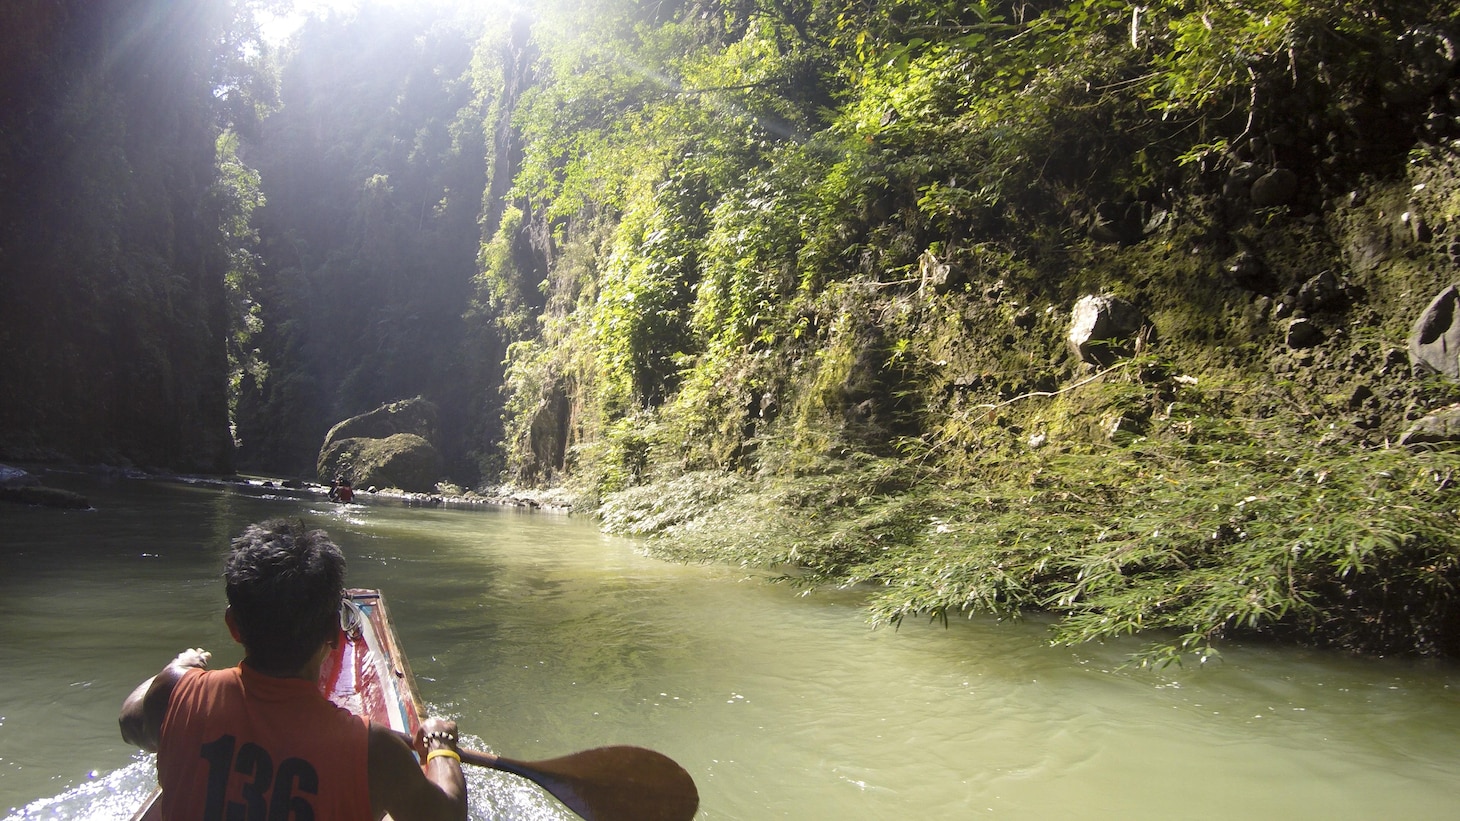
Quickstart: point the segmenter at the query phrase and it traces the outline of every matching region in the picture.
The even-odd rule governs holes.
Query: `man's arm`
[[[373,813],[378,820],[388,812],[395,821],[466,821],[468,812],[465,781],[459,760],[447,755],[434,756],[423,768],[403,738],[390,728],[371,722],[369,736],[369,787]],[[429,717],[422,725],[422,733],[447,733],[454,739],[457,734],[455,722]],[[440,747],[440,743],[433,743],[427,748]],[[455,751],[454,743],[446,747]]]
[[[206,668],[211,654],[203,649],[189,649],[182,652],[158,674],[140,684],[124,701],[119,718],[122,740],[136,745],[149,752],[156,752],[160,742],[161,726],[165,718],[173,689],[187,671],[194,668]]]

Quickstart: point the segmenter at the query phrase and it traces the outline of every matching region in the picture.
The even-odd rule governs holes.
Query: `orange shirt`
[[[214,671],[190,670],[176,683],[163,724],[157,760],[163,818],[214,821],[230,818],[289,819],[294,821],[372,819],[368,782],[368,721],[328,701],[312,681],[266,677],[242,664],[237,667]]]

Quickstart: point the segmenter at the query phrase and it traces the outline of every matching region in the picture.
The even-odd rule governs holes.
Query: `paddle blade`
[[[460,752],[464,762],[511,772],[534,781],[587,821],[690,821],[698,810],[698,793],[692,777],[672,759],[656,751],[634,746],[611,746],[593,749],[543,761],[522,762],[465,749]]]

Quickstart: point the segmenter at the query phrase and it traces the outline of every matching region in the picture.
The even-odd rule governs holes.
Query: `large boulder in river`
[[[442,460],[434,445],[437,428],[437,407],[429,401],[418,397],[384,405],[371,412],[353,417],[337,424],[328,432],[317,459],[318,474],[324,481],[343,475],[359,487],[372,485],[416,492],[430,492],[441,478]]]
[[[383,439],[397,434],[406,433],[418,436],[435,444],[437,435],[437,408],[433,403],[421,397],[389,403],[370,412],[347,419],[337,424],[327,433],[321,452],[328,449],[334,442],[347,439]]]
[[[423,437],[409,433],[399,433],[381,438],[355,438],[339,440],[327,444],[320,454],[318,468],[322,477],[347,476],[357,486],[375,486],[415,492],[431,492],[442,476],[442,460],[436,448]]]

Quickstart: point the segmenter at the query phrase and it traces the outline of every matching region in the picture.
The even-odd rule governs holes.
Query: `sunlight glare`
[[[279,46],[295,33],[309,18],[354,12],[366,5],[386,5],[404,7],[435,5],[465,15],[481,16],[490,13],[502,13],[527,5],[519,0],[342,0],[341,0],[293,0],[284,11],[264,10],[257,13],[262,39],[272,46]]]

